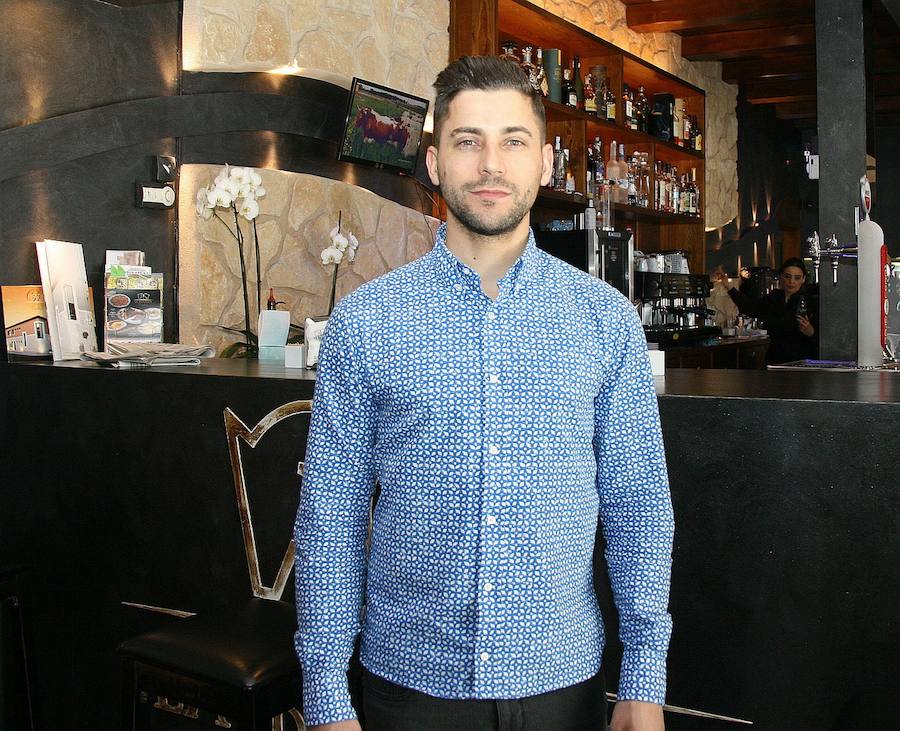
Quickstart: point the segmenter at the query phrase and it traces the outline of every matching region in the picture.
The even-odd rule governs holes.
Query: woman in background
[[[783,263],[780,275],[781,289],[775,289],[761,298],[752,297],[732,286],[727,292],[741,313],[761,320],[771,339],[766,358],[767,363],[775,364],[818,357],[818,298],[807,290],[807,272],[804,262],[798,258],[789,258]]]

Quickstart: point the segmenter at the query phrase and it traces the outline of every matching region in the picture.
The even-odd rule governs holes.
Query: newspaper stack
[[[125,343],[109,342],[107,346],[107,352],[86,352],[81,355],[81,359],[121,368],[144,368],[154,366],[199,366],[201,358],[213,356],[215,352],[213,346],[189,346],[178,344],[155,343],[151,345],[137,345],[133,343]]]

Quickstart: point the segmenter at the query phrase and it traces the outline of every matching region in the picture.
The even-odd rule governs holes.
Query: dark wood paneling
[[[732,0],[726,3],[719,0],[659,0],[655,1],[629,5],[626,10],[626,18],[629,28],[638,32],[659,32],[684,31],[733,24],[774,17],[783,19],[791,16],[810,14],[814,6],[813,0]]]
[[[682,55],[689,60],[719,60],[757,54],[774,49],[812,50],[815,43],[815,28],[813,24],[782,26],[749,30],[739,30],[710,34],[702,34],[687,36],[682,39]]]
[[[4,0],[0,5],[0,75],[1,82],[0,129],[131,99],[162,96],[176,93],[178,77],[179,2],[124,9],[92,0]]]

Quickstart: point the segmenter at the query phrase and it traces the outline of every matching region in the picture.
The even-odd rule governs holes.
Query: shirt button
[[[480,655],[480,659],[484,662],[486,662],[490,659],[490,655],[486,652],[482,652]]]
[[[489,379],[490,383],[495,384],[499,383],[499,376],[495,374],[490,374]]]
[[[457,283],[454,287],[455,291],[459,293],[460,291],[461,293],[463,289],[462,285],[458,284]]]
[[[497,319],[496,318],[497,316],[495,312],[491,311],[489,311],[486,316],[488,321],[494,322],[493,321]]]
[[[491,515],[492,516],[488,516],[486,521],[488,525],[493,526],[497,525],[497,521],[496,517]]]
[[[484,592],[489,593],[493,590],[494,586],[489,582],[484,585]]]
[[[495,455],[499,454],[499,449],[500,448],[495,445],[490,445],[489,450],[490,455]]]

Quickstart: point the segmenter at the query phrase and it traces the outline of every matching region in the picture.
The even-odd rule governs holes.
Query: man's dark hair
[[[791,257],[783,262],[781,268],[781,272],[784,272],[785,269],[789,267],[794,267],[800,269],[803,273],[805,279],[808,275],[806,266],[803,260],[797,257]]]
[[[533,112],[538,120],[542,143],[545,139],[546,131],[545,114],[541,96],[532,86],[525,72],[516,63],[503,58],[492,56],[464,56],[454,61],[439,73],[433,85],[436,91],[436,97],[433,116],[434,122],[433,132],[435,146],[439,143],[441,127],[448,114],[450,104],[459,92],[467,90],[514,90],[520,92],[530,99]]]

